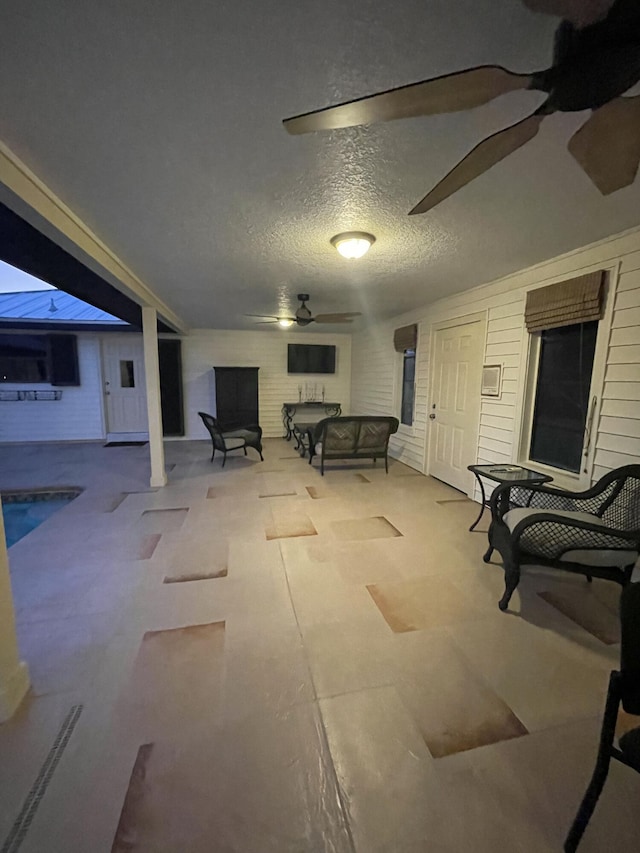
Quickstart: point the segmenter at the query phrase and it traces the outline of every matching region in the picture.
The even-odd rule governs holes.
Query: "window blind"
[[[407,349],[416,349],[417,339],[417,325],[413,324],[405,327],[399,328],[394,331],[394,347],[397,352],[404,353]]]
[[[599,271],[530,291],[526,294],[525,321],[528,332],[537,332],[549,329],[601,319],[603,307],[602,295],[603,291],[604,271]]]

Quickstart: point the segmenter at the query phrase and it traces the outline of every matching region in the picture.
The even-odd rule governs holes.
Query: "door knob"
[[[429,419],[434,420],[436,419],[436,417],[435,413],[430,413],[429,415]]]

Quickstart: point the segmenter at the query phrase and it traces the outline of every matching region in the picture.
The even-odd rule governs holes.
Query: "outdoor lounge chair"
[[[594,576],[626,585],[630,580],[634,565],[640,553],[640,465],[629,465],[610,472],[588,491],[573,493],[545,485],[531,486],[507,484],[494,489],[490,502],[492,517],[489,533],[489,548],[483,559],[488,562],[494,549],[501,553],[505,572],[505,592],[499,603],[500,610],[506,610],[510,599],[520,580],[520,567],[524,564],[537,564],[583,574],[590,580]]]
[[[202,412],[198,412],[211,437],[212,443],[212,452],[211,461],[214,460],[216,450],[223,453],[222,468],[225,464],[227,452],[243,449],[245,457],[247,453],[247,447],[251,447],[259,453],[261,461],[263,461],[262,450],[262,428],[258,425],[250,425],[242,428],[229,431],[223,431],[218,422],[212,415]]]
[[[592,815],[607,778],[610,762],[614,758],[640,773],[640,727],[632,729],[619,738],[619,748],[613,746],[620,703],[627,714],[640,716],[640,584],[634,583],[629,585],[622,591],[620,605],[621,627],[621,670],[611,672],[595,769],[564,845],[565,853],[575,853],[587,825]]]

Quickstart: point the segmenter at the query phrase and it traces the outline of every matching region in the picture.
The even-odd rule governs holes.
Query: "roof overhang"
[[[7,263],[105,311],[120,318],[137,331],[142,329],[142,315],[141,306],[24,219],[0,201],[0,258]],[[34,328],[34,321],[22,321],[7,320],[2,323],[3,329],[16,326]],[[158,330],[162,332],[174,332],[173,328],[159,319]],[[52,328],[52,324],[47,322],[42,324],[44,328]],[[98,331],[97,326],[92,326],[91,331]]]

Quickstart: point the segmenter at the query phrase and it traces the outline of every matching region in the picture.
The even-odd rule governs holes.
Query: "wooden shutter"
[[[408,326],[396,329],[394,333],[394,347],[397,352],[403,353],[407,350],[416,348],[417,342],[417,325],[413,324]]]
[[[592,273],[527,292],[525,319],[527,330],[531,333],[553,328],[601,319],[603,307],[603,292],[604,270]]]

